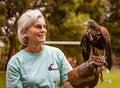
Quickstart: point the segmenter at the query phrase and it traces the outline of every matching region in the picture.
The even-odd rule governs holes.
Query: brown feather
[[[89,59],[90,55],[101,55],[101,50],[103,54],[106,58],[106,60],[108,64],[107,68],[110,70],[111,68],[111,44],[110,35],[108,31],[105,27],[98,25],[94,20],[90,20],[84,23],[84,25],[88,26],[88,28],[84,34],[81,41],[81,45],[80,45],[82,48],[82,52],[83,58],[85,61]]]

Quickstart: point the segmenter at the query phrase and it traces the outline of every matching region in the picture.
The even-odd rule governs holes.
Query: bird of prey
[[[105,56],[106,61],[108,65],[107,66],[108,69],[111,70],[111,62],[112,64],[111,59],[111,42],[110,35],[108,31],[105,27],[101,26],[96,22],[93,20],[89,20],[87,21],[82,25],[87,26],[87,29],[82,38],[80,46],[81,46],[82,50],[82,55],[84,60],[87,61],[89,59],[90,55],[97,55],[97,56],[101,55]]]

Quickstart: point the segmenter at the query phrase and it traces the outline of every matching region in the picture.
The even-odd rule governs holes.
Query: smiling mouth
[[[36,35],[41,38],[45,38],[45,35]]]

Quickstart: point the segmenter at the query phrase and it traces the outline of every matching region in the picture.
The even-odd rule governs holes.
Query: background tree
[[[119,31],[120,23],[119,19],[120,17],[120,8],[119,3],[120,5],[120,0],[18,0],[2,0],[0,3],[0,28],[1,26],[0,34],[5,36],[8,38],[7,49],[9,50],[8,52],[8,56],[7,61],[9,61],[10,57],[15,53],[19,51],[22,47],[19,43],[16,35],[17,31],[17,21],[20,15],[28,9],[30,9],[39,8],[45,16],[48,27],[48,33],[47,40],[52,41],[80,41],[83,34],[85,28],[82,25],[85,21],[89,19],[93,19],[96,20],[97,23],[106,27],[110,33],[112,41],[112,49],[116,56],[120,57],[120,41],[118,41],[120,36],[120,29]],[[67,45],[69,46],[63,45],[54,45],[62,49],[68,57],[69,56],[75,57],[79,60],[81,60],[81,55],[80,48],[79,46],[75,46]],[[3,34],[2,33],[1,31],[3,31]]]
[[[7,64],[7,63],[13,54],[17,52],[18,51],[19,43],[18,44],[16,33],[17,35],[17,20],[22,13],[26,10],[30,8],[31,8],[32,4],[31,6],[32,0],[19,0],[21,1],[13,0],[4,0],[2,1],[5,5],[6,6],[5,11],[7,10],[7,13],[6,20],[2,28],[3,32],[4,31],[3,35],[7,37],[9,46],[8,47],[8,52],[6,64]]]
[[[78,14],[76,11],[79,7],[79,0],[61,0],[57,1],[53,0],[53,2],[48,4],[50,5],[46,7],[46,12],[49,13],[50,13],[48,17],[47,18],[48,23],[49,21],[48,25],[49,37],[48,35],[49,40],[54,41],[80,41],[81,35],[82,37],[82,33],[84,30],[83,31],[83,27],[82,23],[86,20],[89,19],[89,14],[82,13],[78,12]],[[80,48],[79,46],[67,45],[68,46],[64,45],[60,46],[57,45],[57,47],[61,48],[64,52],[66,55],[67,56],[75,57],[79,59],[78,60],[80,59]]]
[[[120,52],[119,54],[120,50],[120,40],[119,42],[120,34],[120,19],[119,21],[120,17],[120,0],[115,1],[113,0],[109,0],[110,3],[106,9],[105,13],[105,17],[103,18],[105,18],[103,23],[105,24],[105,25],[109,30],[111,34],[112,47],[113,53],[116,58],[113,59],[113,61],[119,64],[120,64]]]
[[[4,2],[0,1],[0,28],[5,24],[6,16],[7,18],[7,13],[6,4]],[[0,35],[2,35],[2,30],[0,30]]]

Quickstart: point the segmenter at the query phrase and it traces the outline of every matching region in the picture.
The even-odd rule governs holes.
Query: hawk
[[[106,61],[108,65],[107,66],[108,69],[111,70],[111,42],[110,35],[108,31],[105,27],[101,26],[96,22],[93,20],[89,20],[87,21],[82,25],[87,26],[87,29],[82,38],[80,46],[82,47],[82,55],[84,60],[87,61],[89,59],[90,55],[94,55],[98,56],[101,55],[105,56]]]

